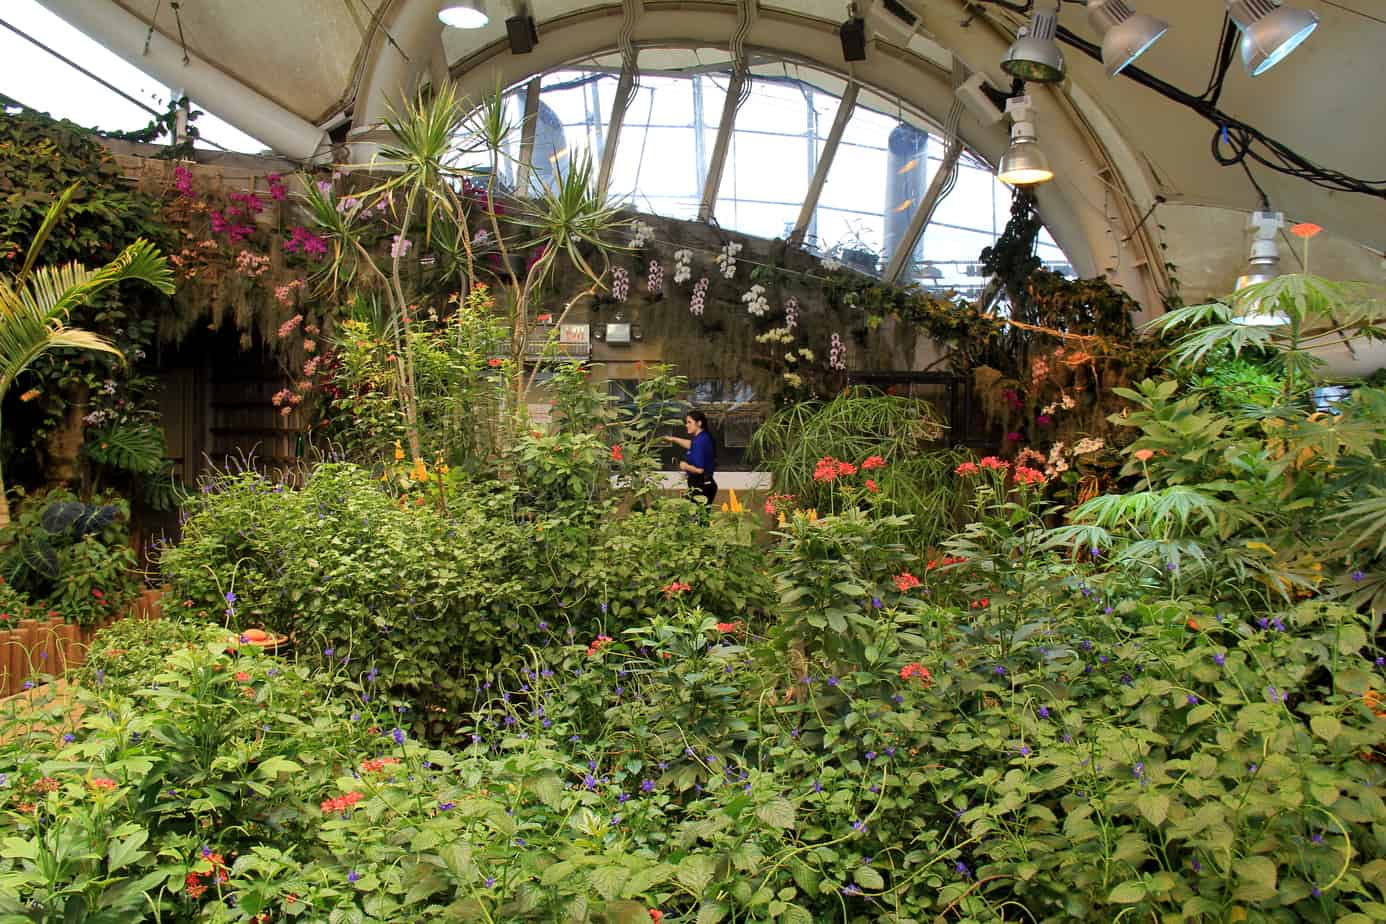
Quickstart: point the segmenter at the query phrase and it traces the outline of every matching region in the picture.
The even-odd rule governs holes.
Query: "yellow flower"
[[[724,505],[724,510],[728,510],[733,513],[742,513],[745,509],[738,500],[734,489],[729,490],[729,502]]]
[[[783,527],[787,525],[787,520],[784,512],[780,512],[778,516],[778,526]]]
[[[405,459],[405,454],[398,439],[394,443],[394,457],[396,461],[401,461]]]
[[[426,465],[421,457],[415,457],[413,464],[412,476],[415,481],[422,483],[428,481],[428,473]]]
[[[810,508],[807,513],[807,516],[810,523],[817,523],[819,518],[818,512],[814,509]]]
[[[438,474],[444,476],[448,474],[450,470],[449,466],[445,464],[441,464],[436,467]]]

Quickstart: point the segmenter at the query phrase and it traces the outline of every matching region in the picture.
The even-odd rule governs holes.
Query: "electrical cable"
[[[1210,100],[1194,96],[1134,66],[1121,70],[1121,76],[1130,79],[1191,110],[1214,124],[1215,132],[1212,141],[1213,157],[1224,166],[1238,165],[1248,158],[1275,172],[1305,180],[1321,188],[1386,198],[1386,180],[1366,180],[1317,164],[1251,125],[1240,120],[1221,110]],[[1101,48],[1060,25],[1055,37],[1097,60],[1101,61]],[[1230,145],[1232,153],[1223,154],[1223,145]]]

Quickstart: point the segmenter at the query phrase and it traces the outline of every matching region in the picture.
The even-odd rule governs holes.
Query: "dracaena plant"
[[[78,187],[72,185],[52,204],[29,246],[25,260],[16,274],[0,274],[0,401],[23,372],[45,353],[60,348],[91,350],[122,356],[114,344],[93,332],[65,325],[70,312],[104,289],[127,280],[140,280],[167,294],[174,290],[172,273],[156,246],[141,238],[127,247],[111,262],[99,268],[88,268],[75,263],[52,266],[37,266],[39,255]],[[3,481],[0,477],[0,527],[9,523],[9,509]]]
[[[562,260],[576,268],[584,282],[562,303],[553,331],[577,302],[601,289],[613,232],[621,224],[617,211],[600,192],[590,159],[578,157],[534,198],[504,201],[498,183],[515,127],[498,90],[473,110],[448,83],[391,111],[383,123],[389,138],[368,166],[381,177],[373,186],[355,194],[339,195],[331,183],[305,182],[305,204],[330,248],[318,281],[331,291],[376,291],[389,308],[389,337],[393,344],[398,397],[411,456],[421,455],[417,373],[407,343],[411,304],[427,297],[410,251],[437,253],[443,283],[453,274],[463,295],[479,282],[490,283],[509,328],[508,356],[516,408],[522,408],[539,364],[526,375],[525,354],[537,307]]]

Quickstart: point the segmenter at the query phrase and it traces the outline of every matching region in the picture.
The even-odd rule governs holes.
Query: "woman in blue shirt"
[[[681,470],[686,473],[690,495],[703,497],[709,506],[713,503],[718,490],[715,478],[716,452],[715,443],[707,428],[707,418],[704,412],[691,409],[684,418],[688,439],[666,435],[664,439],[687,449],[685,460],[680,463]]]

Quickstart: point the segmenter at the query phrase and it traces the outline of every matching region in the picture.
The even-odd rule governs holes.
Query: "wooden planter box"
[[[80,664],[85,660],[90,643],[96,632],[115,621],[114,617],[98,625],[85,627],[65,622],[60,616],[44,620],[23,620],[12,630],[0,631],[0,698],[23,692],[27,680],[37,684],[49,678],[63,676],[67,670]],[[161,617],[161,590],[146,590],[134,602],[124,618],[157,619]]]

